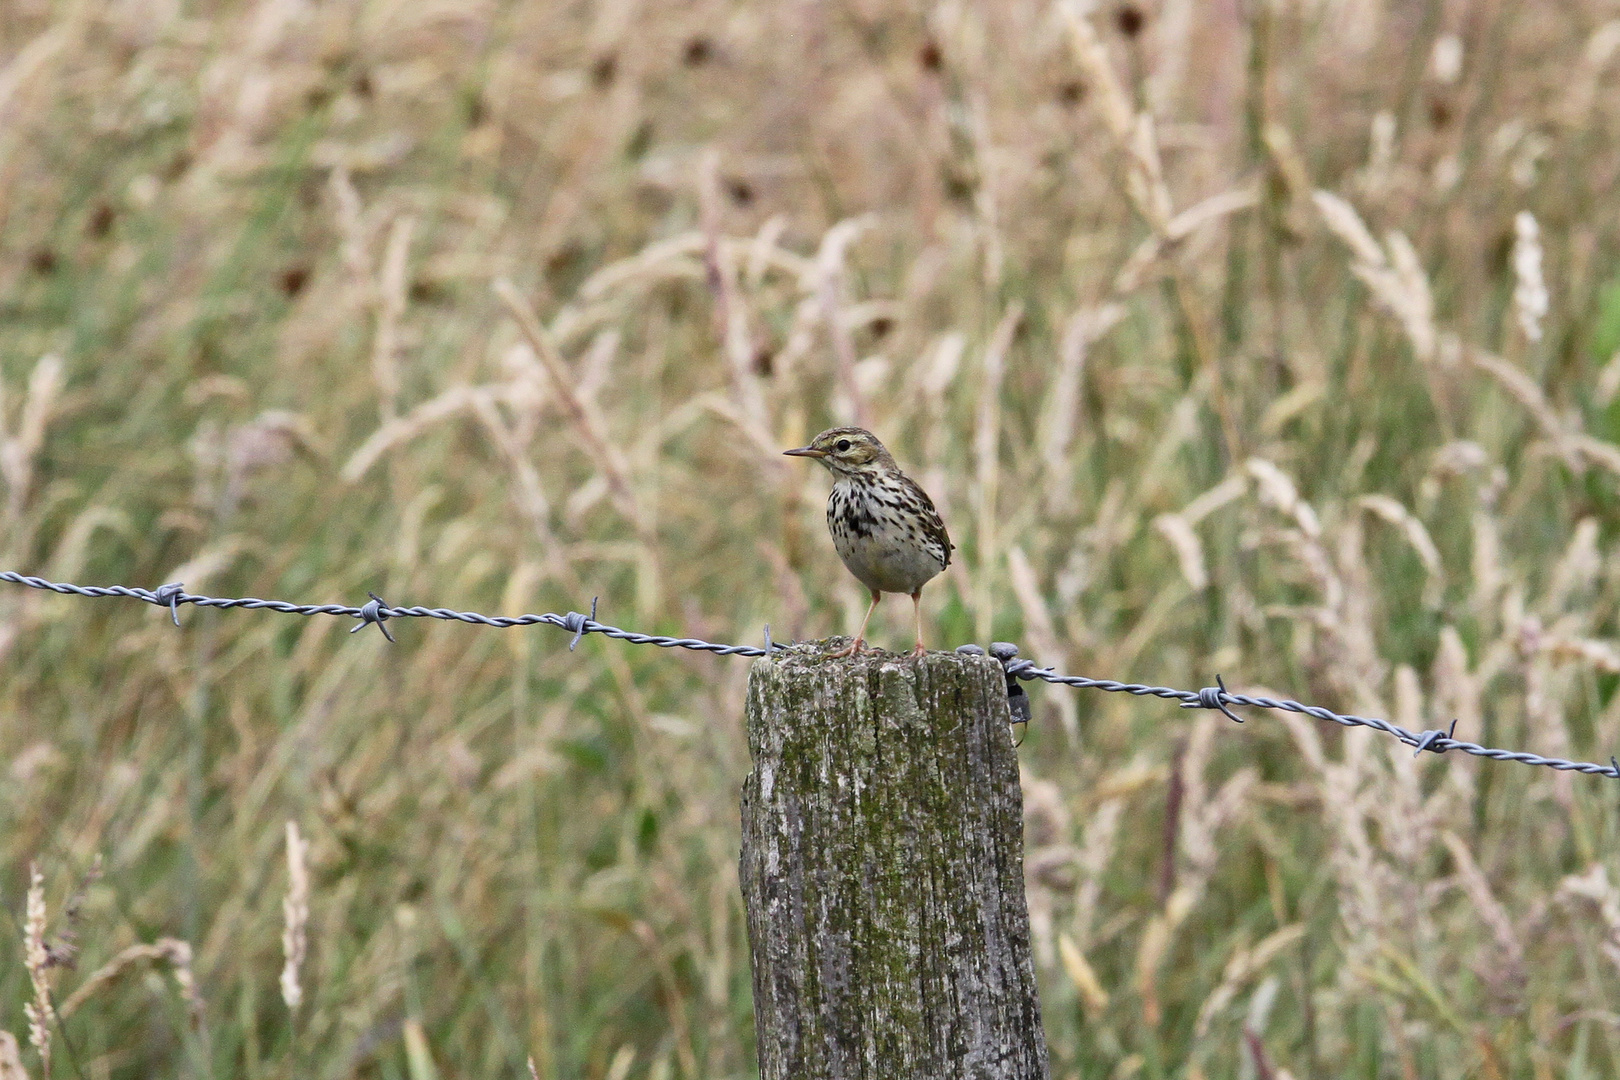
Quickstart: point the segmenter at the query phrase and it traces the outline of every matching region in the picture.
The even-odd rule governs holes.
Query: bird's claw
[[[843,658],[856,655],[864,649],[865,645],[864,639],[857,637],[851,644],[842,649],[837,650],[828,654],[828,658]]]

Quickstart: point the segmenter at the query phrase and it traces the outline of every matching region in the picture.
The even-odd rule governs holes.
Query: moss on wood
[[[879,651],[848,659],[828,658],[836,640],[799,646],[753,665],[746,708],[753,768],[744,785],[741,878],[753,955],[755,1006],[762,1080],[997,1078],[1043,1080],[1049,1074],[1031,957],[1022,868],[1022,803],[1002,668],[990,657],[931,652],[920,660]]]

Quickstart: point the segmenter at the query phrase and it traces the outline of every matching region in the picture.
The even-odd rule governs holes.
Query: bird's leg
[[[923,656],[926,650],[922,640],[920,605],[920,588],[911,594],[914,604],[915,626],[916,631],[915,638],[915,644],[911,654],[914,659]]]
[[[871,590],[872,598],[867,612],[854,641],[847,647],[829,654],[832,659],[854,655],[864,648],[864,635],[873,612],[881,599],[881,593],[878,589]]]

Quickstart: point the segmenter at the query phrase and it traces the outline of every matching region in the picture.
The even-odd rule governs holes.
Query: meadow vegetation
[[[837,421],[872,427],[939,503],[959,556],[923,597],[931,644],[1006,639],[1060,671],[1197,688],[1214,680],[1514,748],[1606,761],[1620,744],[1620,12],[1610,0],[1278,0],[1076,3],[429,0],[8,0],[0,20],[0,565],[57,579],[320,602],[424,604],[509,614],[601,607],[604,622],[735,642],[847,633],[866,603],[824,533],[822,473],[778,453]],[[397,645],[336,619],[181,610],[4,589],[0,597],[0,889],[13,920],[0,951],[0,1074],[45,1074],[23,1005],[52,997],[51,1076],[507,1077],[719,1080],[753,1075],[749,966],[736,875],[746,661],[446,623],[394,623]],[[1232,723],[1157,701],[1036,686],[1024,763],[1029,901],[1055,1078],[1593,1078],[1620,1074],[1620,783],[1410,750],[1378,735],[1275,714]],[[873,621],[875,643],[904,647],[911,606],[892,598]]]

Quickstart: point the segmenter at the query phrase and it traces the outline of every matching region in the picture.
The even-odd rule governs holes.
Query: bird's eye
[[[840,439],[836,444],[836,449],[840,452],[847,452],[851,447],[851,442],[847,439]]]

